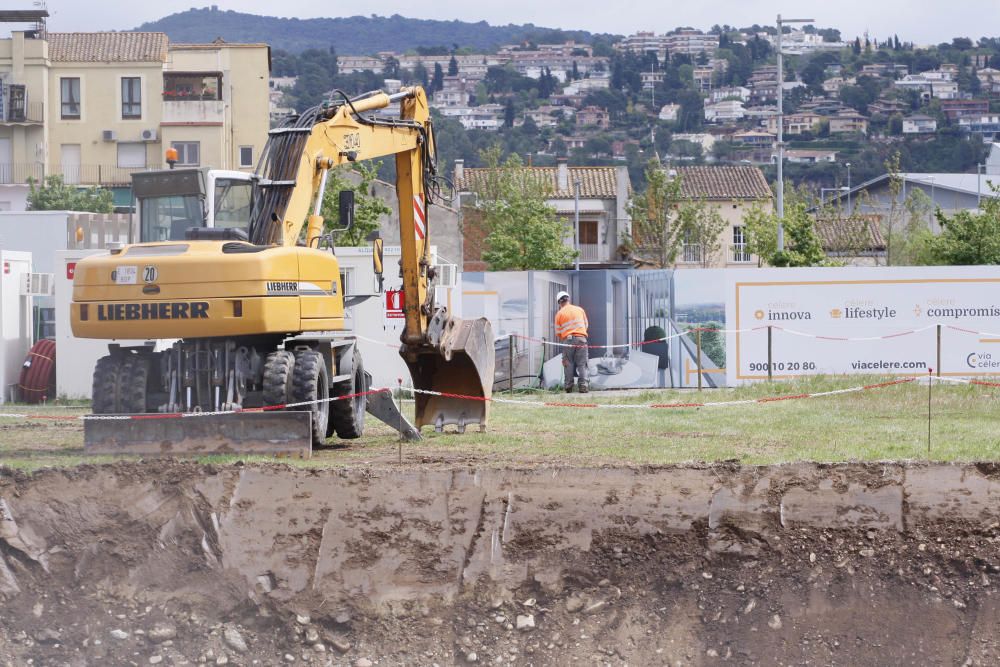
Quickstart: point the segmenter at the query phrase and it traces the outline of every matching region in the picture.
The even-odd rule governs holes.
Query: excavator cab
[[[133,189],[136,199],[140,243],[152,243],[168,241],[182,241],[190,238],[189,230],[216,228],[232,229],[234,238],[246,240],[249,225],[256,179],[254,175],[243,172],[202,168],[182,168],[138,173],[133,175]]]

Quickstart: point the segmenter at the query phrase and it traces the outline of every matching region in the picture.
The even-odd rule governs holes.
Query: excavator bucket
[[[489,405],[494,379],[495,356],[492,326],[487,319],[464,320],[450,317],[442,309],[431,320],[428,331],[429,345],[415,346],[402,345],[401,354],[409,367],[415,391],[415,424],[418,429],[425,425],[432,425],[440,432],[446,425],[454,424],[462,433],[468,425],[477,425],[484,431],[488,423]]]

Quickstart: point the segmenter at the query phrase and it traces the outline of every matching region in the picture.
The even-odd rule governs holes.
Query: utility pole
[[[784,153],[783,130],[783,67],[782,44],[783,25],[787,23],[813,23],[814,19],[783,19],[779,13],[776,20],[777,29],[776,45],[777,49],[777,100],[778,112],[777,135],[778,152],[777,171],[777,212],[778,218],[777,241],[777,251],[784,251],[784,230],[783,225],[784,205],[783,165]]]

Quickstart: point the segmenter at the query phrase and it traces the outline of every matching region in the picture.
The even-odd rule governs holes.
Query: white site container
[[[21,370],[32,343],[32,322],[33,298],[22,294],[23,275],[32,272],[32,254],[27,252],[0,250],[0,405],[14,398]]]
[[[125,346],[143,345],[144,340],[111,340],[77,338],[72,334],[70,311],[72,296],[73,271],[77,262],[86,257],[108,253],[107,250],[82,250],[60,250],[55,253],[55,311],[57,362],[56,367],[56,395],[61,398],[74,399],[90,399],[92,391],[92,375],[97,360],[108,353],[108,343],[116,343]]]

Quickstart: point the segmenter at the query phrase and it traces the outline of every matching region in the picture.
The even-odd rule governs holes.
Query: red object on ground
[[[28,403],[35,404],[55,398],[56,370],[56,348],[55,341],[51,339],[43,339],[33,345],[22,367],[19,380],[19,387],[22,399]]]

